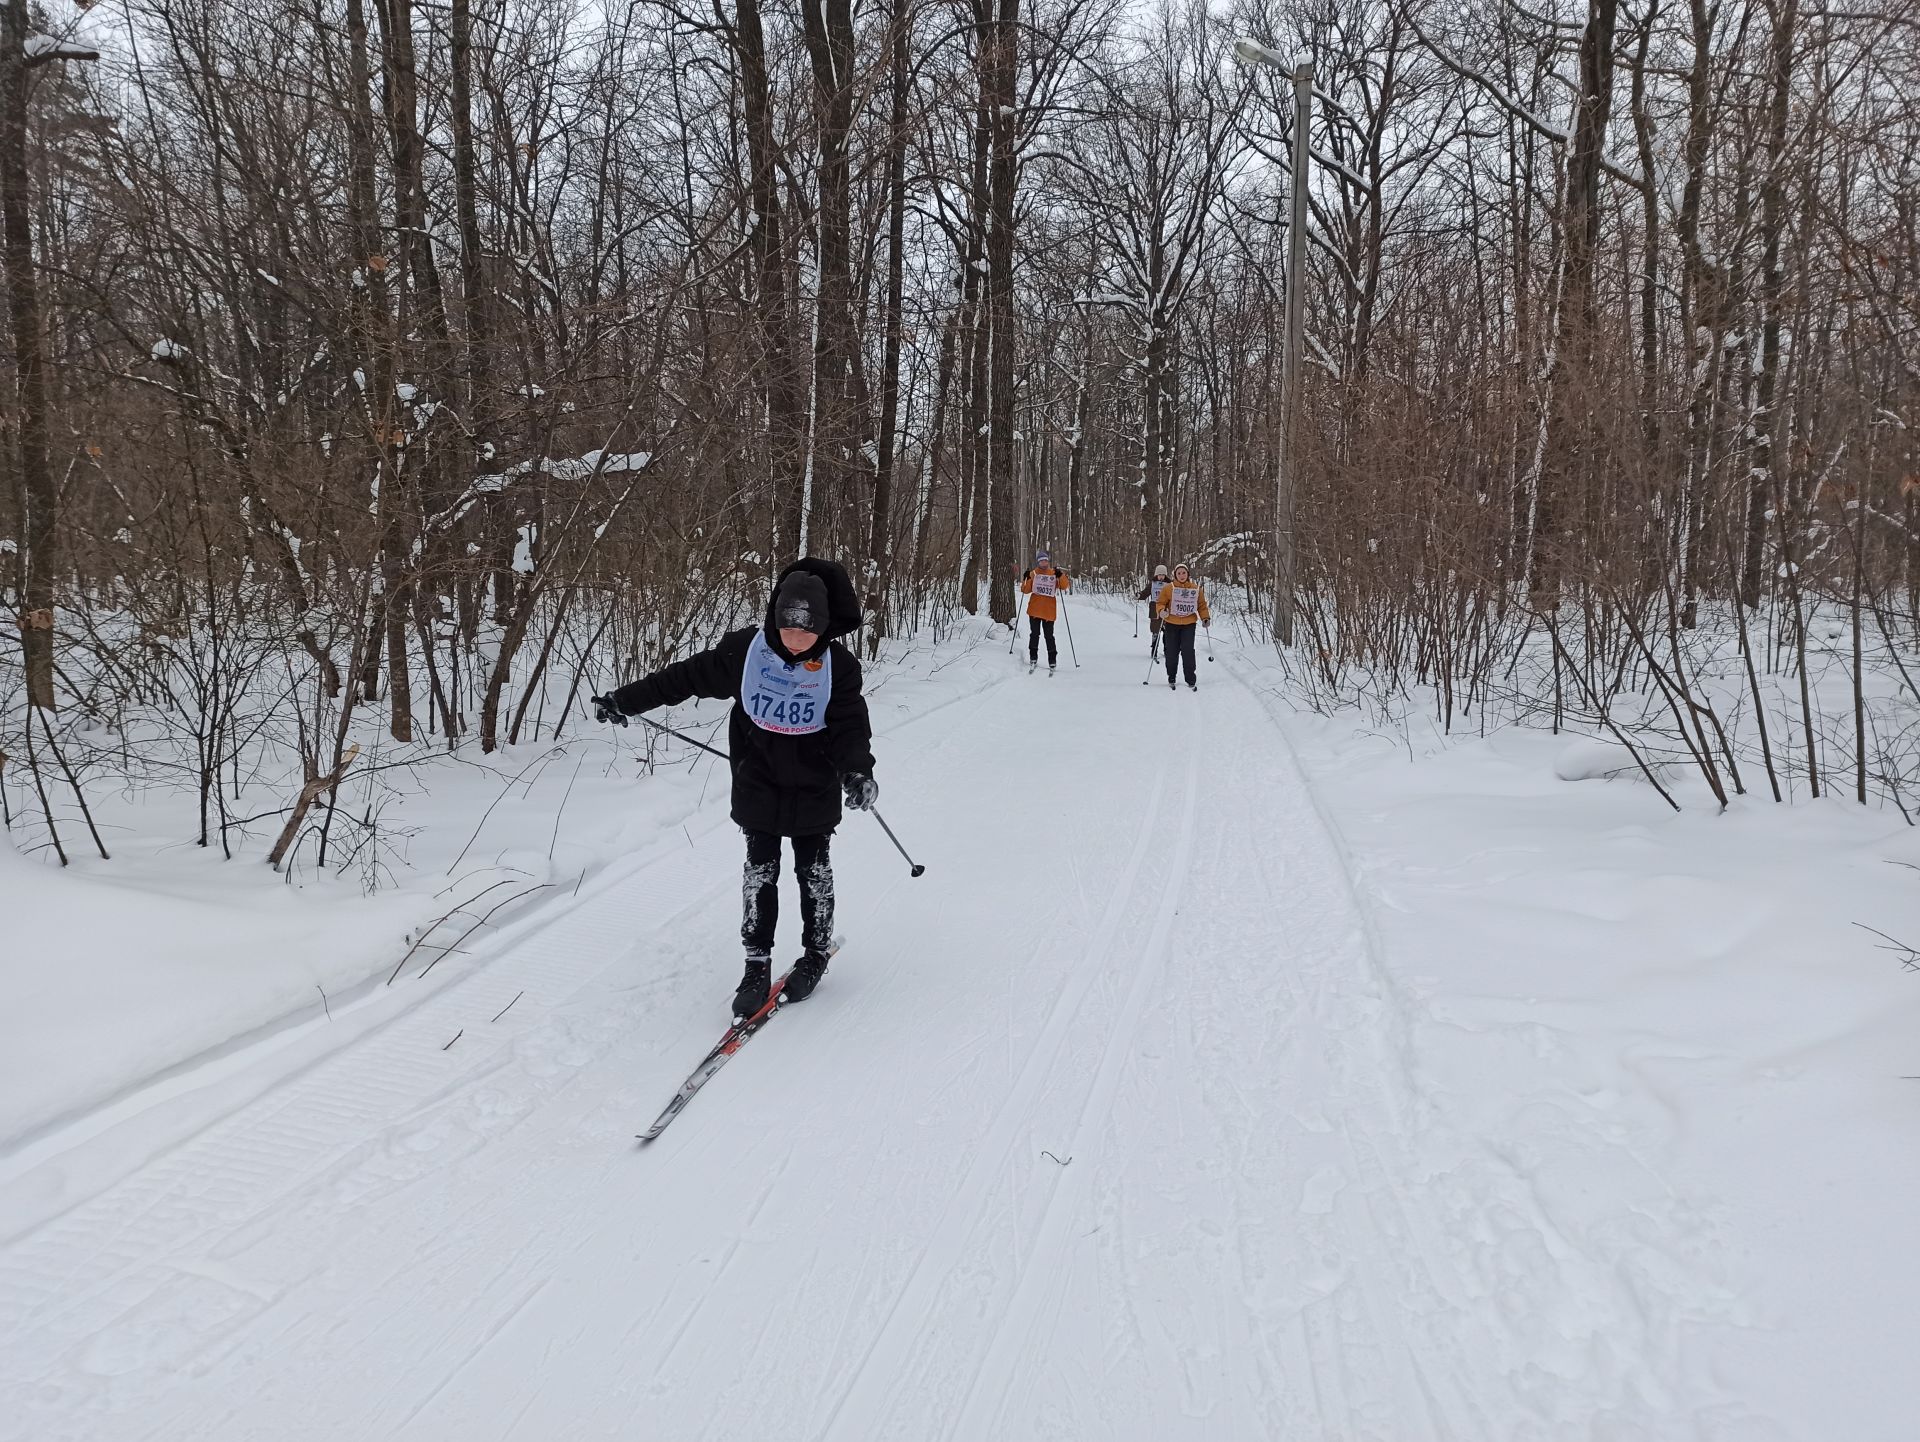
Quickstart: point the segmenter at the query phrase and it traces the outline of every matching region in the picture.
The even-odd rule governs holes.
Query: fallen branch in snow
[[[458,950],[464,941],[502,909],[540,890],[549,889],[554,883],[540,883],[506,899],[475,920],[473,924],[456,939],[452,946],[446,949],[423,969],[419,976],[424,977],[446,955]]]
[[[504,878],[483,889],[473,897],[461,902],[432,921],[414,942],[390,974],[385,984],[390,986],[404,968],[407,962],[421,949],[440,926],[494,889],[513,884],[513,878]]]
[[[515,994],[517,995],[490,1020],[490,1024],[496,1022],[510,1010],[525,993],[524,989]]]
[[[268,856],[268,864],[277,871],[297,835],[312,804],[319,796],[337,786],[360,752],[359,744],[353,744],[344,754],[339,765],[332,773],[321,776],[310,776],[303,786],[286,824]]]
[[[1900,941],[1872,927],[1856,922],[1855,926],[1881,939],[1884,944],[1876,948],[1893,952],[1898,956],[1905,970],[1912,971],[1920,971],[1920,950],[1909,944]]]

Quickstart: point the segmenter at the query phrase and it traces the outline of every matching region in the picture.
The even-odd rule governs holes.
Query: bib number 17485
[[[810,726],[817,717],[817,702],[811,698],[799,697],[776,699],[763,692],[752,696],[752,714],[758,719],[788,726]]]

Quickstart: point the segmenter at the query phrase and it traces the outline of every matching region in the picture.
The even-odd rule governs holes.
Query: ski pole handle
[[[878,811],[874,808],[871,813],[895,847],[910,866],[912,877],[919,878],[927,868],[922,864],[915,863]]]

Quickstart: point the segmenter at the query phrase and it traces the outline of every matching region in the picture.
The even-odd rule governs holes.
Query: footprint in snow
[[[1323,1215],[1332,1211],[1336,1196],[1347,1184],[1347,1179],[1340,1168],[1329,1166],[1316,1171],[1304,1185],[1300,1210],[1303,1215]]]

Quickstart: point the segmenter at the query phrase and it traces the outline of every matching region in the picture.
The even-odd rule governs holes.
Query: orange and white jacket
[[[1036,590],[1036,576],[1051,578],[1055,594],[1071,591],[1071,580],[1067,573],[1048,566],[1029,569],[1022,578],[1020,591],[1029,597],[1027,612],[1029,616],[1047,621],[1057,620],[1057,605],[1055,595]]]
[[[1169,581],[1160,589],[1155,604],[1155,611],[1165,624],[1189,626],[1198,621],[1210,621],[1210,611],[1204,586],[1195,578],[1183,587],[1176,581]]]

